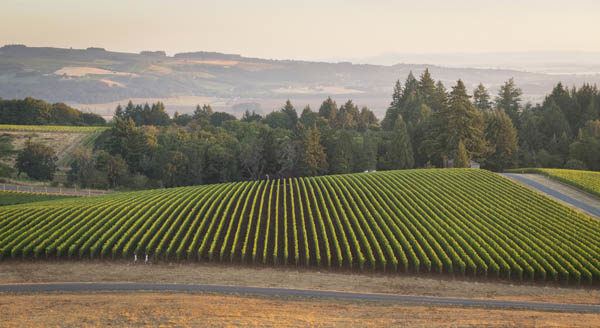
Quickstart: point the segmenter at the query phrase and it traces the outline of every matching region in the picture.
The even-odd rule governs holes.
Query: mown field
[[[520,280],[557,281],[573,283],[597,283],[600,279],[600,222],[577,212],[491,172],[473,169],[433,169],[396,171],[220,184],[136,192],[3,207],[0,211],[0,257],[5,258],[133,258],[133,254],[171,260],[239,262],[260,264],[317,266],[358,270],[384,270],[390,272],[430,273]]]
[[[60,199],[64,199],[71,198],[74,196],[68,196],[51,194],[43,193],[27,192],[13,191],[0,191],[0,206],[20,204],[53,200]]]
[[[523,169],[517,169],[509,170],[506,172],[521,173],[536,173],[545,175],[593,194],[600,197],[600,172],[592,171],[573,170],[563,169],[528,168]]]
[[[60,167],[67,167],[71,164],[73,152],[79,149],[89,149],[93,148],[95,141],[109,127],[85,126],[61,126],[39,125],[10,125],[0,124],[0,135],[5,134],[12,137],[12,143],[17,151],[25,147],[25,143],[29,140],[47,145],[51,147],[56,151],[58,159],[57,165]],[[14,165],[14,159],[6,163],[12,166]]]
[[[106,130],[109,127],[95,126],[64,126],[42,125],[18,125],[0,124],[0,131],[11,131],[34,132],[64,132],[83,133],[87,133]]]

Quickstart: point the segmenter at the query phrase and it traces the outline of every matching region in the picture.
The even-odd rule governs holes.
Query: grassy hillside
[[[507,170],[514,173],[536,173],[545,175],[593,194],[600,197],[600,172],[590,171],[559,169],[528,168],[527,168],[525,169],[521,169]]]
[[[93,147],[95,140],[109,127],[83,126],[62,126],[40,125],[10,125],[0,124],[0,135],[5,134],[12,137],[12,142],[16,150],[24,148],[26,141],[30,139],[34,142],[42,143],[52,147],[56,151],[58,158],[58,167],[66,167],[70,165],[72,152],[80,148],[88,148]],[[7,164],[12,165],[14,161],[11,161]]]
[[[71,198],[74,196],[68,196],[52,194],[43,193],[39,193],[10,191],[0,191],[0,206],[12,205],[53,200],[58,199],[64,199]]]
[[[489,277],[520,280],[552,280],[587,283],[600,281],[600,222],[572,210],[488,171],[465,169],[395,171],[264,181],[243,182],[145,191],[4,207],[0,211],[0,256],[18,258],[131,258],[136,254],[169,259],[299,265]]]

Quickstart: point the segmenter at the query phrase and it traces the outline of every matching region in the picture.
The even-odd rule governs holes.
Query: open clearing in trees
[[[0,257],[6,258],[121,258],[132,259],[134,255],[171,260],[237,262],[276,265],[287,265],[434,274],[517,280],[553,281],[576,284],[597,284],[600,279],[600,222],[575,211],[495,174],[484,170],[458,169],[433,170],[412,170],[244,182],[155,190],[9,206],[0,208]]]

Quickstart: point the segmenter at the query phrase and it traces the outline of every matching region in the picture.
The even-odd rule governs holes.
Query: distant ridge
[[[554,75],[506,69],[463,68],[421,64],[397,64],[390,66],[362,64],[252,58],[241,55],[206,51],[178,53],[170,57],[163,51],[146,50],[139,53],[116,52],[97,47],[78,49],[35,47],[14,44],[0,47],[0,97],[9,99],[31,97],[43,99],[49,102],[64,102],[84,110],[91,110],[105,116],[110,116],[119,102],[123,104],[132,99],[139,103],[162,100],[170,111],[191,112],[197,104],[210,103],[213,107],[239,115],[245,110],[244,104],[258,104],[261,112],[268,112],[279,107],[288,99],[300,108],[306,105],[317,108],[328,95],[339,103],[351,99],[360,106],[369,106],[380,118],[389,104],[394,84],[399,79],[402,83],[411,70],[416,77],[426,68],[449,89],[459,79],[463,80],[470,91],[481,82],[494,94],[507,79],[514,78],[518,87],[522,88],[524,101],[539,102],[559,80],[566,86],[580,85],[584,83],[600,84],[600,75]]]

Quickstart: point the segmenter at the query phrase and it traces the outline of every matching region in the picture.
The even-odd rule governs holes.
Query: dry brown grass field
[[[230,295],[142,293],[47,294],[0,295],[0,327],[97,327],[101,326],[134,327],[160,326],[165,327],[258,327],[475,327],[595,327],[600,326],[600,314],[582,314],[439,307],[379,302],[365,302],[269,297],[242,297]]]

